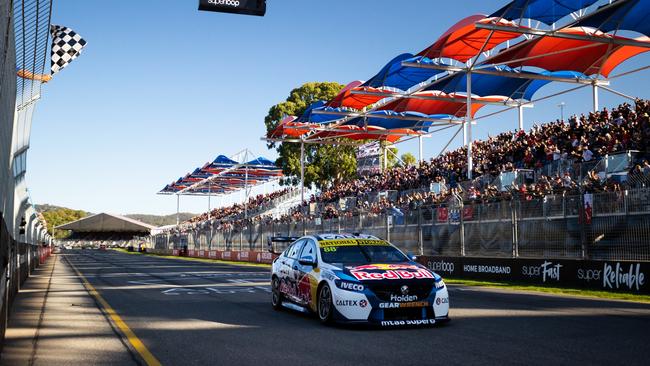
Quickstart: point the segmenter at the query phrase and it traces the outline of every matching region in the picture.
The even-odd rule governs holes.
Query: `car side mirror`
[[[316,265],[316,261],[313,257],[309,256],[302,258],[299,259],[299,263],[302,265],[315,267]]]
[[[407,252],[407,257],[411,260],[413,261],[417,261],[417,256],[410,252],[408,254]]]

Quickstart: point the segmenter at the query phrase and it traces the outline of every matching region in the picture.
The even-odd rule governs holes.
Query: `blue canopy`
[[[272,168],[279,169],[275,164],[274,162],[266,158],[262,157],[259,157],[246,163],[243,165],[251,165],[261,167],[268,167]]]
[[[203,179],[205,179],[212,175],[211,174],[203,171],[202,170],[201,168],[197,168],[191,173],[190,178]]]
[[[650,36],[650,21],[647,20],[650,16],[650,1],[631,0],[629,1],[618,1],[610,5],[604,5],[597,11],[587,16],[579,21],[575,26],[584,26],[596,28],[603,32],[608,32],[620,29],[634,31]]]
[[[551,82],[547,80],[543,80],[538,79],[532,80],[524,92],[523,99],[528,100],[532,100],[533,95],[540,89],[547,84]],[[579,72],[573,71],[557,71],[553,72],[545,71],[540,74],[555,77],[571,79],[590,79],[586,75]]]
[[[438,74],[445,73],[441,70],[415,68],[402,66],[402,62],[415,62],[421,58],[408,53],[404,53],[396,57],[383,67],[380,72],[362,85],[363,86],[373,87],[377,88],[382,87],[390,87],[399,89],[403,91],[407,90],[415,85],[425,81]]]
[[[320,107],[316,108],[310,109],[308,114],[307,112],[296,121],[300,122],[323,123],[331,122],[342,118],[346,116],[350,111],[345,108]],[[323,111],[336,114],[326,114],[312,113],[316,111]]]
[[[578,10],[583,9],[597,2],[599,0],[515,0],[492,14],[491,17],[501,17],[508,20],[523,19],[534,19],[549,25],[566,16]]]
[[[317,119],[322,119],[322,122],[327,122],[326,121],[338,119],[340,117],[328,115],[320,115],[312,113],[313,111],[318,110],[326,110],[326,109],[330,110],[335,108],[329,108],[324,106],[329,102],[325,101],[317,101],[319,102],[312,103],[305,111],[296,121],[299,122],[312,122],[321,123],[314,120]]]
[[[514,99],[519,99],[532,100],[533,95],[542,87],[551,82],[550,80],[530,79],[515,77],[521,75],[543,75],[570,79],[583,78],[588,78],[584,74],[572,71],[563,71],[551,72],[547,71],[538,73],[523,71],[516,71],[506,66],[493,66],[482,69],[485,70],[508,72],[514,73],[512,77],[497,75],[480,74],[472,73],[472,94],[480,96],[488,96],[495,95],[504,96]],[[430,86],[425,90],[438,90],[446,93],[461,92],[467,92],[467,78],[466,73],[459,73],[452,77],[444,79]]]
[[[239,163],[231,159],[224,155],[220,155],[216,158],[215,158],[212,164],[214,166],[221,166],[219,167],[227,166],[225,167],[230,166],[238,164]]]
[[[369,113],[365,122],[363,118],[353,118],[344,125],[356,125],[360,127],[364,127],[366,123],[370,126],[375,126],[387,129],[401,129],[405,128],[418,130],[426,132],[433,122],[420,120],[421,118],[438,119],[453,119],[454,117],[450,115],[437,114],[435,115],[428,115],[417,112],[399,112],[384,110],[379,111],[374,111]],[[400,119],[390,118],[386,118],[386,116],[397,117],[401,117]]]

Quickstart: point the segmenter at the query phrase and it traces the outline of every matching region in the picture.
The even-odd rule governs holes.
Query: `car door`
[[[301,305],[310,307],[315,311],[315,305],[316,291],[318,283],[318,279],[316,275],[317,267],[317,249],[315,241],[312,239],[306,239],[298,259],[295,264],[295,270],[298,276],[298,295]]]
[[[300,304],[301,302],[298,293],[298,282],[299,274],[297,273],[298,265],[298,258],[305,241],[306,240],[302,239],[294,243],[288,248],[286,257],[284,258],[280,268],[281,277],[280,278],[281,282],[280,287],[281,291],[286,298],[291,301]]]

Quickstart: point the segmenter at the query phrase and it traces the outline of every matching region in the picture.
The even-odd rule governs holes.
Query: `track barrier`
[[[51,255],[51,246],[32,245],[25,243],[18,242],[11,237],[4,220],[0,220],[0,301],[1,305],[0,310],[0,351],[1,351],[8,318],[12,304],[21,287],[33,272],[37,268],[47,260]]]
[[[477,257],[419,256],[418,261],[443,277],[501,282],[510,282],[557,287],[577,288],[603,291],[624,292],[639,294],[650,294],[650,262],[638,261],[615,261],[555,259],[489,258]]]
[[[270,264],[278,256],[271,253],[262,251],[232,251],[228,250],[224,251],[216,250],[195,250],[193,249],[187,250],[187,254],[184,254],[183,249],[163,250],[165,249],[149,249],[148,252],[161,255],[170,255],[174,256],[196,258],[220,260],[238,262],[243,262],[263,264]]]

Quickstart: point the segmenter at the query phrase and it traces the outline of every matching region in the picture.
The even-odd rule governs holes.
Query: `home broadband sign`
[[[199,0],[199,10],[203,11],[220,12],[251,15],[264,16],[266,11],[266,0]]]

